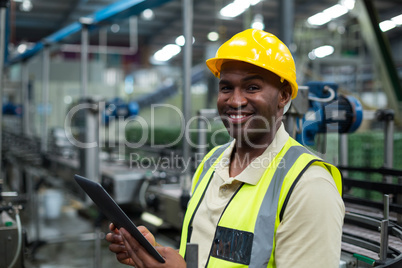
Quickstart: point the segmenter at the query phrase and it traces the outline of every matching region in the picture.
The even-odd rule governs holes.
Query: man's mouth
[[[240,119],[246,117],[246,115],[229,115],[230,118],[235,119]]]
[[[241,124],[245,122],[250,118],[252,114],[246,113],[248,114],[236,114],[232,113],[234,114],[227,114],[227,116],[229,120],[232,124]]]

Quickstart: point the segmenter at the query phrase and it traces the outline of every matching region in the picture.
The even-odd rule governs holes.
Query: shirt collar
[[[272,142],[262,154],[251,162],[240,174],[233,178],[229,178],[229,165],[232,152],[235,144],[235,140],[233,140],[228,148],[223,153],[221,161],[216,165],[215,169],[215,173],[221,177],[225,184],[230,184],[234,180],[240,181],[249,184],[256,185],[271,162],[274,158],[280,151],[288,140],[289,136],[284,127],[282,122]]]

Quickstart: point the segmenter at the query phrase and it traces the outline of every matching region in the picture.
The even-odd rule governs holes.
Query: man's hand
[[[117,260],[121,263],[139,268],[164,267],[173,267],[177,268],[182,267],[186,267],[186,264],[184,260],[178,252],[172,248],[168,247],[164,247],[156,243],[154,236],[150,233],[148,229],[143,226],[137,227],[144,236],[156,249],[165,260],[165,263],[160,263],[156,260],[139,244],[137,240],[130,235],[123,227],[119,231],[112,223],[109,228],[113,232],[106,234],[106,240],[110,242],[109,249],[116,254]]]
[[[109,250],[117,255],[116,256],[116,257],[119,262],[126,265],[134,266],[134,263],[129,256],[125,247],[123,238],[119,231],[114,225],[112,222],[109,226],[109,229],[112,231],[106,235],[106,239],[109,243],[110,241]]]

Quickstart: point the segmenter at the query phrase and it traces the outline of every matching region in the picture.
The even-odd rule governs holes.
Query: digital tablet
[[[128,231],[147,251],[150,255],[160,262],[164,264],[165,260],[141,233],[136,226],[112,198],[102,186],[98,183],[78,175],[75,175],[74,178],[80,186],[88,195],[99,208],[114,225],[118,228],[122,227]]]

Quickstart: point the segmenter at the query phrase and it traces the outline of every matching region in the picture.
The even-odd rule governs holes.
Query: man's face
[[[218,111],[230,135],[241,143],[250,146],[257,145],[268,146],[272,139],[272,133],[274,134],[279,126],[283,111],[284,106],[290,97],[290,92],[285,90],[281,90],[282,84],[278,76],[269,71],[251,64],[239,61],[228,61],[222,64],[219,85],[219,90],[217,104]]]

